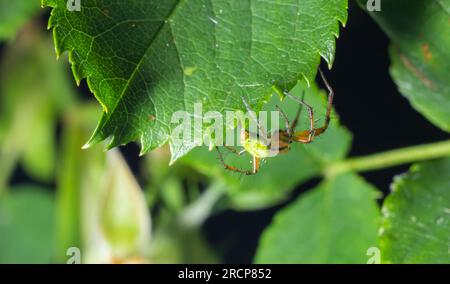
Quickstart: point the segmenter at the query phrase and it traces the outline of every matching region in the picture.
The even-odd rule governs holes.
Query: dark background
[[[447,139],[448,135],[436,128],[411,107],[408,101],[400,95],[388,72],[390,63],[388,53],[389,40],[373,20],[352,1],[350,1],[349,18],[346,28],[342,28],[340,37],[337,42],[336,60],[333,69],[326,74],[336,93],[335,106],[342,122],[354,135],[354,140],[351,156],[364,155],[397,148]],[[273,216],[278,210],[293,201],[297,196],[316,185],[320,180],[314,180],[297,188],[290,200],[276,207],[254,212],[235,212],[230,210],[210,218],[204,226],[204,232],[209,242],[224,259],[225,263],[251,263],[254,255],[260,235],[266,226],[270,224]],[[364,174],[362,175],[386,195],[393,177],[408,170],[408,165]],[[121,148],[134,172],[139,172],[139,147],[133,143]],[[14,175],[12,183],[21,183],[29,181],[27,175],[19,168]],[[84,81],[81,88],[86,99],[93,99]],[[42,19],[42,27],[46,28],[47,14]],[[0,44],[0,57],[5,46]],[[327,69],[325,64],[322,69]]]

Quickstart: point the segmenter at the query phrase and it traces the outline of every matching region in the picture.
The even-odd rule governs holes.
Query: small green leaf
[[[382,12],[373,12],[369,13],[380,25],[392,40],[391,55],[392,62],[391,73],[402,94],[409,99],[414,108],[437,126],[450,133],[450,90],[448,82],[450,77],[450,0],[442,0],[427,1],[419,0],[398,0],[396,1],[382,1]],[[366,4],[365,0],[360,2]]]
[[[255,260],[258,263],[366,263],[368,258],[366,254],[369,248],[377,246],[377,233],[379,217],[379,210],[375,201],[377,194],[376,190],[359,177],[352,174],[346,174],[324,182],[316,188],[300,197],[292,204],[277,213],[272,223],[262,235]]]
[[[150,240],[151,221],[150,216],[142,190],[127,165],[125,161],[118,150],[108,152],[107,156],[106,171],[104,176],[105,180],[103,191],[103,197],[100,206],[100,228],[104,237],[111,249],[112,254],[114,258],[124,259],[138,255],[142,256],[146,253]]]
[[[256,109],[272,94],[274,85],[283,90],[289,90],[302,78],[312,82],[321,56],[331,65],[334,59],[335,39],[339,32],[339,22],[345,23],[347,18],[347,0],[247,0],[238,1],[218,0],[161,0],[157,1],[139,0],[132,1],[86,0],[81,1],[81,12],[71,12],[66,7],[66,0],[42,0],[43,5],[53,7],[49,25],[53,29],[57,53],[69,51],[75,78],[77,82],[86,77],[92,91],[104,108],[103,116],[88,146],[111,137],[109,148],[138,139],[142,143],[142,154],[169,142],[172,150],[172,162],[189,152],[196,144],[171,138],[172,132],[176,126],[172,121],[173,114],[179,111],[186,111],[193,115],[195,103],[202,103],[204,113],[211,111],[246,110],[241,98],[247,98]]]
[[[0,0],[0,41],[4,39],[10,39],[17,33],[18,29],[22,27],[31,17],[39,12],[39,1],[35,0]]]
[[[53,251],[54,215],[54,199],[50,192],[39,188],[29,187],[19,187],[10,190],[0,202],[0,263],[42,263],[40,264],[50,263]]]
[[[352,138],[351,134],[343,127],[338,122],[337,116],[334,112],[331,125],[325,134],[316,138],[313,143],[306,145],[294,143],[290,152],[265,160],[258,174],[254,176],[245,176],[224,170],[215,151],[208,151],[205,147],[196,149],[179,161],[189,164],[204,174],[224,180],[228,187],[227,193],[230,197],[233,207],[240,209],[255,209],[269,206],[277,203],[285,199],[290,191],[298,185],[315,176],[319,176],[322,170],[330,163],[341,160],[347,156]],[[305,83],[300,83],[292,90],[292,94],[300,98],[305,90],[305,101],[314,108],[318,126],[322,124],[326,109],[326,93],[318,88],[314,83],[309,89]],[[271,101],[265,106],[265,110],[275,110],[275,105],[279,105],[292,121],[299,107],[298,103],[294,102],[287,98],[281,103],[277,97],[273,97]],[[237,157],[231,153],[226,156],[226,163],[245,169],[251,169],[251,156],[247,155]],[[305,130],[309,129],[309,118],[307,112],[303,111],[298,129]],[[284,128],[283,122],[280,117],[280,127]],[[227,150],[221,149],[224,154]]]
[[[412,167],[409,173],[397,177],[392,187],[392,192],[386,200],[383,206],[383,220],[381,230],[382,261],[388,263],[443,263],[450,264],[450,158],[418,164]]]

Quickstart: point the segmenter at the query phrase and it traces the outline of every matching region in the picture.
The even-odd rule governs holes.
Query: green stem
[[[201,226],[204,222],[211,214],[215,205],[224,195],[226,190],[226,186],[221,182],[215,182],[209,186],[203,194],[193,203],[185,209],[182,213],[180,217],[180,222],[184,227],[189,228],[197,228]]]
[[[399,149],[361,157],[352,158],[332,165],[325,169],[325,176],[334,176],[346,172],[362,172],[382,169],[409,163],[450,156],[450,140],[440,142],[416,146]]]

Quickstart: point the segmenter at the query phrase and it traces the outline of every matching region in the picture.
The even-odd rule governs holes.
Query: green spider
[[[327,110],[325,118],[325,122],[322,127],[316,128],[313,108],[300,99],[288,93],[285,93],[286,96],[299,103],[300,106],[294,120],[291,124],[285,114],[277,105],[277,109],[280,113],[285,123],[286,130],[278,130],[278,133],[273,134],[268,137],[269,141],[267,143],[257,135],[254,135],[244,128],[241,129],[240,140],[241,144],[244,149],[242,152],[228,146],[224,146],[226,149],[239,156],[247,152],[253,157],[253,166],[252,170],[243,170],[225,163],[223,156],[218,147],[216,147],[221,163],[225,169],[247,175],[254,175],[258,173],[262,159],[273,157],[279,154],[289,152],[291,143],[296,142],[307,144],[312,142],[314,138],[324,133],[328,128],[330,123],[332,108],[334,97],[334,91],[322,72],[319,68],[319,73],[329,92],[328,97]],[[307,108],[309,115],[310,130],[302,131],[294,131],[298,124],[301,111],[303,106]],[[249,113],[253,113],[247,101],[244,98],[243,101]],[[271,145],[278,145],[274,150]],[[261,127],[258,123],[258,127],[261,131]]]

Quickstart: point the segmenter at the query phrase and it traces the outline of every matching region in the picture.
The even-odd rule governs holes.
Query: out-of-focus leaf
[[[255,260],[258,263],[366,263],[367,259],[366,253],[369,248],[377,245],[377,235],[379,216],[379,210],[375,201],[377,194],[376,190],[356,175],[346,174],[324,182],[320,186],[300,197],[290,205],[276,214],[272,223],[262,235]]]
[[[449,83],[450,71],[450,0],[442,0],[425,1],[421,0],[398,0],[396,1],[382,1],[382,11],[369,13],[379,24],[392,40],[391,55],[392,62],[391,73],[402,94],[409,99],[414,108],[437,126],[450,133],[450,87]],[[367,1],[359,0],[364,6]]]
[[[259,174],[252,176],[245,176],[224,170],[215,151],[209,152],[206,147],[197,149],[179,161],[189,164],[208,176],[223,179],[228,186],[227,190],[233,206],[240,209],[254,209],[272,205],[286,198],[288,193],[298,185],[313,177],[320,175],[322,169],[330,163],[343,159],[347,155],[351,142],[351,135],[344,127],[340,126],[335,113],[331,125],[327,132],[308,145],[293,144],[290,152],[268,159],[262,164]],[[300,98],[305,90],[305,101],[314,108],[316,118],[320,118],[317,124],[322,125],[326,107],[326,93],[313,84],[310,89],[303,83],[299,83],[291,92]],[[299,107],[297,103],[287,98],[280,103],[277,97],[273,97],[271,101],[265,106],[265,110],[274,110],[277,103],[287,114],[292,121]],[[239,157],[231,153],[226,158],[227,163],[243,169],[251,169],[251,156],[247,155]],[[306,111],[303,111],[299,129],[308,130],[309,118]],[[284,129],[284,122],[280,119],[280,127]],[[221,149],[224,154],[228,151]]]
[[[181,181],[174,178],[170,178],[163,182],[161,192],[161,199],[168,208],[174,212],[178,212],[182,209],[186,202],[184,194],[183,187]]]
[[[62,65],[58,63],[49,48],[51,44],[50,40],[38,31],[31,27],[22,32],[13,46],[7,50],[0,71],[0,122],[3,133],[0,148],[0,171],[7,172],[7,167],[3,165],[8,161],[11,169],[17,160],[21,160],[27,171],[35,177],[44,180],[49,180],[53,177],[55,165],[55,146],[56,118],[61,109],[73,101],[71,85]],[[8,177],[5,173],[5,177],[0,180],[0,188]]]
[[[12,38],[17,32],[31,17],[39,12],[40,5],[38,0],[0,0],[0,40]]]
[[[202,235],[200,230],[191,228],[188,229],[183,227],[182,224],[174,223],[172,219],[166,220],[158,220],[165,223],[160,225],[152,238],[150,261],[151,263],[166,264],[202,264],[206,263],[211,264],[220,263],[220,258],[209,245],[206,239]]]
[[[141,256],[145,254],[150,242],[150,232],[151,228],[150,213],[146,206],[145,197],[139,185],[118,150],[114,150],[107,153],[107,162],[103,198],[100,205],[100,228],[105,239],[111,248],[114,257],[124,259],[141,254]]]
[[[167,142],[171,144],[173,162],[196,146],[196,142],[173,138],[173,130],[177,125],[172,122],[173,115],[180,110],[194,114],[195,104],[202,103],[204,112],[215,111],[223,113],[227,110],[246,110],[241,98],[246,97],[254,107],[261,106],[273,92],[273,86],[283,90],[292,88],[300,78],[312,81],[322,56],[331,65],[334,59],[335,39],[339,32],[339,22],[345,23],[347,19],[347,0],[287,0],[281,1],[259,0],[244,0],[238,1],[216,0],[179,1],[173,0],[158,1],[138,0],[132,1],[82,0],[80,12],[72,12],[67,9],[67,0],[42,0],[43,5],[53,7],[49,26],[53,28],[57,53],[70,50],[75,80],[87,78],[91,89],[104,108],[104,114],[88,146],[111,137],[109,146],[113,147],[138,139],[142,144],[142,154]]]
[[[8,194],[4,196],[0,202],[0,263],[50,263],[52,259],[53,248],[54,220],[54,198],[50,193],[40,188],[30,187],[19,187],[11,190]]]
[[[98,147],[83,151],[81,148],[85,140],[89,135],[90,130],[95,124],[98,108],[93,104],[81,104],[68,107],[65,111],[63,121],[63,129],[61,137],[61,148],[59,166],[57,172],[57,237],[55,253],[55,260],[58,262],[64,262],[68,259],[66,253],[68,248],[73,247],[82,248],[83,244],[82,239],[82,232],[87,232],[90,227],[86,221],[92,219],[92,212],[87,212],[87,218],[82,221],[82,208],[86,208],[82,202],[91,202],[96,194],[96,185],[95,180],[101,180],[101,172],[103,165],[105,153]],[[83,190],[84,186],[88,187],[85,193]],[[89,194],[84,197],[87,192]]]
[[[150,240],[150,217],[146,204],[145,198],[131,172],[118,151],[104,152],[101,145],[96,146],[86,150],[81,149],[84,142],[89,136],[91,127],[95,124],[98,108],[91,104],[79,104],[67,109],[64,116],[64,123],[62,139],[64,159],[58,177],[58,242],[57,259],[61,261],[68,247],[76,246],[81,249],[82,263],[144,262]]]
[[[383,207],[383,219],[381,233],[382,261],[388,263],[440,263],[450,264],[450,159],[444,159],[414,165],[408,174],[397,177],[392,187],[392,192],[385,201]]]
[[[198,174],[192,176],[193,170],[179,163],[169,166],[170,158],[170,151],[168,146],[164,146],[148,153],[145,157],[143,167],[149,171],[144,175],[147,181],[146,186],[146,194],[149,207],[152,208],[158,201],[162,201],[169,207],[176,210],[180,209],[186,202],[182,182],[187,176],[190,181],[192,179],[197,180]]]

